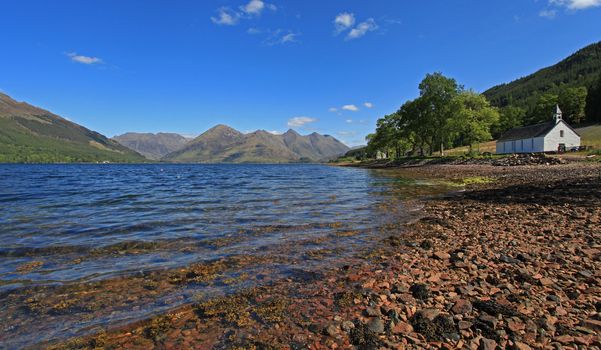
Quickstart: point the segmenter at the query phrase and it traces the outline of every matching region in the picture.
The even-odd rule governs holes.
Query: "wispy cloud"
[[[549,0],[549,4],[553,5],[565,7],[571,10],[581,10],[601,6],[601,0]]]
[[[334,19],[335,33],[336,35],[352,27],[355,23],[355,16],[353,13],[349,13],[343,12],[336,16],[335,21]]]
[[[280,45],[299,42],[298,37],[302,34],[296,33],[287,30],[279,29],[272,31],[266,31],[269,33],[268,37],[264,40],[264,44],[269,46]]]
[[[184,137],[189,139],[193,139],[197,137],[200,134],[196,133],[180,133],[180,135]]]
[[[351,30],[348,34],[346,38],[347,40],[351,40],[359,38],[364,36],[369,32],[370,32],[374,31],[378,29],[378,26],[373,18],[370,18],[365,21],[361,23],[356,27]]]
[[[338,108],[334,107],[332,107],[328,109],[328,111],[334,113],[338,111]]]
[[[348,119],[344,121],[347,123],[350,124],[354,123],[353,122],[353,120],[352,119]]]
[[[259,16],[266,10],[276,11],[277,7],[273,4],[267,3],[261,0],[251,0],[244,5],[239,6],[237,11],[229,7],[222,7],[216,10],[217,12],[217,16],[211,17],[211,21],[216,24],[219,25],[235,26],[239,23],[241,19],[248,19]]]
[[[237,24],[241,17],[239,13],[234,11],[230,8],[226,7],[222,7],[217,10],[217,17],[211,17],[211,21],[216,24],[221,25],[233,26]]]
[[[355,26],[356,20],[355,13],[343,12],[336,16],[333,22],[335,29],[334,33],[337,35],[347,31],[346,40],[351,40],[359,38],[365,36],[369,32],[377,30],[378,26],[376,22],[373,18],[369,18]]]
[[[342,108],[342,110],[350,111],[355,112],[359,111],[359,109],[356,105],[352,104],[348,104],[350,105],[344,105]]]
[[[369,102],[365,102],[363,105],[367,108],[371,109],[372,108],[374,107],[373,103]]]
[[[294,33],[289,33],[287,34],[282,36],[279,42],[283,44],[285,43],[296,42],[296,37],[299,35]]]
[[[302,127],[307,124],[313,123],[317,121],[317,119],[315,118],[303,116],[298,116],[300,117],[294,117],[288,120],[287,126],[292,127]]]
[[[539,16],[545,18],[549,19],[553,19],[556,17],[557,11],[555,10],[550,9],[546,9],[539,12]]]
[[[345,137],[352,136],[356,135],[358,133],[355,131],[340,131],[336,133],[339,136]]]
[[[88,56],[80,55],[74,52],[67,53],[67,55],[73,62],[75,62],[88,65],[98,64],[102,64],[103,60],[97,57]]]

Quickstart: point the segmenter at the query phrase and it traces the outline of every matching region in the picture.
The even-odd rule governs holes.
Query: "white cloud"
[[[245,5],[240,7],[241,10],[245,13],[249,15],[260,15],[263,11],[266,8],[270,10],[275,11],[278,9],[275,5],[266,3],[264,1],[260,0],[251,0]]]
[[[355,112],[359,111],[359,108],[355,105],[351,104],[349,105],[344,105],[342,108],[342,110],[350,111]]]
[[[72,61],[88,65],[99,64],[103,63],[102,59],[95,57],[80,55],[74,52],[70,52],[72,53],[67,53],[67,55]]]
[[[274,135],[282,135],[284,132],[277,130],[270,130],[270,131],[268,130],[267,132]]]
[[[253,35],[261,34],[262,32],[261,30],[257,28],[252,27],[247,30],[247,32],[248,34]]]
[[[374,107],[373,103],[369,102],[365,102],[364,105],[365,107],[370,109]]]
[[[200,134],[196,133],[180,133],[180,135],[184,137],[189,139],[193,139],[197,137]]]
[[[343,137],[352,136],[356,135],[356,132],[354,131],[340,131],[336,133],[336,134]]]
[[[350,124],[354,123],[353,122],[353,120],[352,119],[348,119],[344,121],[347,123]]]
[[[581,10],[593,7],[601,6],[601,0],[550,0],[549,3],[553,5],[566,7],[572,10]]]
[[[270,31],[270,35],[265,39],[264,44],[271,46],[298,42],[298,38],[301,34],[283,30],[282,29],[278,29],[274,31]]]
[[[315,118],[303,116],[299,116],[301,117],[296,117],[289,119],[287,125],[290,127],[301,127],[307,124],[316,122],[318,120]]]
[[[221,25],[235,26],[238,23],[240,18],[240,14],[234,11],[227,7],[222,7],[217,10],[218,14],[218,17],[211,17],[211,21],[216,24]]]
[[[291,33],[290,33],[283,36],[280,41],[281,43],[296,42],[296,38],[297,34]]]
[[[249,19],[255,16],[260,16],[265,9],[275,11],[278,9],[275,5],[266,3],[261,0],[251,0],[245,5],[239,6],[239,10],[235,11],[229,7],[222,7],[217,10],[217,16],[211,17],[211,21],[215,24],[233,26],[238,24],[241,19]]]
[[[374,19],[370,18],[365,21],[359,24],[349,32],[346,38],[347,40],[351,40],[356,39],[362,37],[368,33],[374,31],[378,29],[378,27]]]
[[[328,109],[328,111],[334,113],[338,111],[339,110],[335,107],[332,107]]]
[[[248,4],[243,7],[244,12],[248,13],[249,14],[257,14],[257,15],[261,13],[265,7],[265,3],[263,1],[259,0],[251,0]]]
[[[335,33],[338,34],[352,27],[355,23],[355,17],[353,13],[341,13],[335,18],[334,22],[335,28]]]
[[[553,19],[556,17],[557,11],[555,10],[550,10],[546,9],[548,10],[543,10],[539,12],[539,16],[545,18],[549,19]]]

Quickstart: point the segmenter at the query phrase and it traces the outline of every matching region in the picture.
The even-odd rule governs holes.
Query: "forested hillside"
[[[92,131],[45,110],[30,105],[22,102],[18,102],[6,95],[0,93],[0,163],[7,162],[40,163],[65,162],[145,162],[145,158],[139,154],[96,132]]]
[[[549,107],[559,103],[567,115],[570,122],[574,124],[597,122],[601,122],[601,111],[599,107],[601,91],[599,87],[601,74],[601,41],[580,50],[555,65],[540,70],[532,74],[509,83],[496,86],[482,93],[493,105],[502,109],[513,108],[510,112],[514,118],[522,118],[521,123],[509,121],[509,124],[527,124],[541,121],[547,116]]]

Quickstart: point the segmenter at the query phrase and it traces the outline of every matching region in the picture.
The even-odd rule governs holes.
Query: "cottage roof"
[[[556,123],[554,122],[548,122],[539,124],[522,127],[511,129],[504,133],[497,141],[506,141],[524,139],[534,138],[544,136],[548,133],[555,127]]]
[[[522,127],[511,129],[504,133],[497,141],[511,141],[516,140],[533,138],[542,137],[546,136],[557,124],[557,123],[555,121],[538,124]],[[566,123],[562,121],[562,123],[575,133],[580,136],[571,126]]]

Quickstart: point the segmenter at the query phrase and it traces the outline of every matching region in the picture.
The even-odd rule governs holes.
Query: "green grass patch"
[[[106,146],[98,142],[99,147],[95,147],[88,142],[91,140],[104,141],[98,136],[92,135],[88,138],[76,134],[68,139],[62,138],[58,131],[51,129],[53,137],[40,134],[34,135],[8,118],[0,118],[0,163],[93,163],[106,161],[123,163],[142,162],[147,161],[143,157],[123,148],[111,150]],[[66,133],[63,129],[57,129],[60,131]]]
[[[458,180],[450,181],[443,181],[442,183],[450,187],[464,187],[470,185],[487,184],[494,183],[495,179],[490,177],[478,176],[475,176],[471,177],[466,177]]]
[[[582,145],[592,147],[597,150],[601,150],[601,125],[593,125],[581,128],[576,130],[581,136],[581,141]]]
[[[495,182],[493,178],[481,176],[475,176],[473,177],[467,177],[461,180],[464,185],[483,184],[487,184]]]

